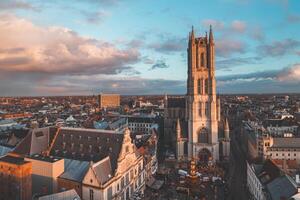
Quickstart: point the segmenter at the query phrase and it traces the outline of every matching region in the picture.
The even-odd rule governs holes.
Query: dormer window
[[[91,154],[92,150],[92,145],[89,145],[89,151]]]
[[[62,144],[63,148],[64,150],[66,146],[66,142],[63,142]]]

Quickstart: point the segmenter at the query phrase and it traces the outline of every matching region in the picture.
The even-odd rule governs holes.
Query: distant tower
[[[215,67],[214,60],[215,62],[215,47],[212,29],[210,26],[209,37],[208,39],[207,35],[204,37],[195,37],[193,27],[189,37],[189,42],[187,51],[188,55],[188,69],[187,92],[187,110],[188,114],[187,118],[188,124],[188,155],[189,159],[194,158],[201,162],[215,161],[219,160],[218,124],[218,118],[216,90]]]
[[[230,132],[229,123],[227,118],[225,118],[224,123],[224,137],[222,141],[222,145],[223,149],[222,150],[223,154],[223,158],[228,160],[230,155]]]
[[[177,159],[179,160],[183,158],[184,156],[184,145],[185,141],[182,137],[181,130],[180,121],[178,117],[177,119],[176,126],[176,130],[177,142],[176,149]]]

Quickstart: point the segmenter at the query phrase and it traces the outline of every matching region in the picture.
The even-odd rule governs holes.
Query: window
[[[110,186],[107,191],[107,199],[112,199],[113,194],[112,193],[112,187]]]
[[[198,91],[198,94],[202,94],[202,79],[198,79],[197,87]]]
[[[196,68],[199,68],[199,57],[198,50],[197,48],[196,59]]]
[[[201,67],[204,67],[204,60],[205,62],[204,57],[204,53],[201,53]]]
[[[199,131],[198,136],[198,143],[208,143],[208,133],[207,129],[203,128]]]
[[[126,185],[129,184],[129,173],[127,173],[126,176]]]
[[[209,104],[210,106],[209,102],[206,102],[205,105],[205,113],[206,117],[209,117]]]
[[[125,184],[124,181],[124,177],[122,177],[121,180],[121,188],[123,188]]]
[[[202,115],[202,104],[203,103],[199,102],[198,107],[198,111],[200,118]]]
[[[90,200],[94,200],[94,193],[93,189],[90,189]]]
[[[208,79],[205,79],[205,94],[208,94]]]

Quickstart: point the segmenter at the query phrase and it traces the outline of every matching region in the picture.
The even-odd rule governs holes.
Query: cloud
[[[212,19],[205,19],[201,21],[202,26],[203,26],[207,29],[209,29],[210,25],[211,25],[213,29],[221,32],[228,33],[243,33],[246,31],[247,27],[247,26],[246,22],[239,20],[233,20],[232,22],[228,23],[225,24],[223,21]]]
[[[125,70],[130,70],[130,65],[139,62],[140,58],[140,53],[134,48],[120,49],[110,43],[80,36],[75,32],[69,29],[62,27],[39,27],[24,19],[18,18],[12,15],[2,15],[0,22],[0,40],[2,41],[0,45],[0,70],[9,72],[44,73],[49,75],[54,74],[118,74]]]
[[[242,65],[251,64],[256,64],[262,59],[259,57],[248,57],[244,58],[234,57],[236,58],[232,58],[219,60],[216,61],[216,65],[218,69],[227,69]]]
[[[287,16],[287,21],[290,23],[299,23],[300,21],[300,15],[295,15],[291,14]]]
[[[103,22],[104,18],[110,15],[108,12],[104,11],[100,10],[102,11],[92,12],[88,11],[84,11],[80,12],[85,16],[87,22],[93,24],[98,24],[102,22]]]
[[[126,44],[126,45],[131,48],[139,48],[144,46],[144,41],[139,39],[134,39],[130,41]]]
[[[247,27],[245,22],[238,20],[234,20],[231,24],[231,29],[236,32],[243,33],[245,32]]]
[[[278,73],[277,78],[279,81],[290,82],[296,82],[300,83],[300,64],[296,64],[291,67],[283,69],[283,70]]]
[[[201,21],[201,23],[207,30],[210,26],[211,25],[214,29],[215,30],[220,31],[218,30],[223,30],[225,26],[223,22],[218,20],[212,19],[205,19]]]
[[[263,41],[265,39],[265,35],[260,26],[254,26],[250,28],[249,32],[249,36],[253,39],[259,41]]]
[[[257,47],[257,51],[263,56],[279,57],[294,52],[296,48],[300,46],[300,41],[299,41],[292,39],[284,39],[286,40],[279,41],[275,41],[270,44],[267,44],[261,45]]]
[[[152,66],[149,70],[152,70],[160,68],[160,69],[163,68],[168,68],[169,66],[169,64],[168,66],[164,60],[157,60],[157,62],[153,65]]]
[[[145,57],[142,57],[143,62],[146,64],[154,64],[155,62],[155,61],[147,56],[143,56]]]
[[[36,10],[37,8],[33,6],[33,5],[29,3],[24,1],[25,0],[3,0],[1,1],[0,2],[0,10],[12,10],[19,9],[32,10]]]
[[[243,74],[238,74],[222,76],[217,77],[217,80],[225,82],[240,81],[247,81],[268,80],[273,80],[279,82],[292,82],[299,83],[300,81],[300,64],[294,64],[294,65],[277,70],[268,70],[255,72]]]
[[[244,74],[237,74],[233,75],[221,76],[217,77],[217,88],[219,92],[226,93],[278,93],[286,92],[284,93],[293,92],[300,92],[300,86],[299,88],[300,80],[300,64],[293,64],[295,65],[278,70],[271,70],[261,71]]]
[[[223,21],[212,19],[206,19],[201,21],[202,26],[203,26],[207,29],[209,29],[209,26],[212,25],[213,29],[214,30],[218,31],[224,37],[233,37],[233,33],[235,35],[245,35],[255,40],[263,40],[264,38],[264,34],[262,28],[258,25],[254,25],[248,24],[244,21],[240,20],[234,20],[225,24]]]
[[[216,55],[222,57],[227,57],[231,56],[236,53],[242,54],[245,53],[247,47],[245,43],[242,41],[234,39],[224,38],[218,38],[215,44],[216,44]]]
[[[100,75],[78,76],[55,76],[41,80],[38,80],[34,75],[32,80],[29,75],[25,79],[24,76],[17,75],[12,77],[17,80],[11,83],[10,83],[4,79],[0,79],[0,92],[2,96],[31,96],[40,95],[44,96],[55,95],[86,95],[97,94],[101,92],[118,93],[125,95],[157,94],[161,94],[166,92],[170,94],[184,94],[186,90],[186,81],[180,80],[151,79],[146,79],[134,76],[128,77],[104,76]]]
[[[182,51],[186,48],[186,44],[187,42],[185,38],[181,38],[171,37],[169,38],[163,38],[162,41],[151,43],[153,44],[148,45],[149,48],[162,53],[168,53]]]

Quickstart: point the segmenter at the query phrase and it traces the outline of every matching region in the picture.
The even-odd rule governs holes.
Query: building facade
[[[98,96],[99,100],[99,106],[100,110],[102,108],[110,108],[119,107],[120,105],[120,95],[118,94],[102,94],[102,93]]]

